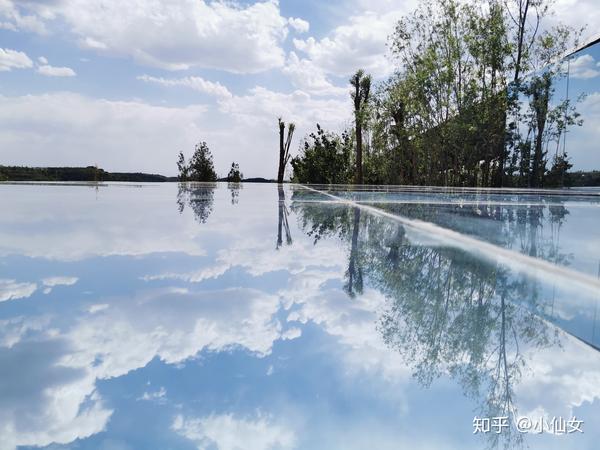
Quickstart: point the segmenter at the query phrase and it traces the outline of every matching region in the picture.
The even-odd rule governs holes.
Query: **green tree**
[[[183,152],[179,152],[177,164],[178,170],[178,177],[179,181],[184,182],[188,181],[189,175],[189,168],[185,160],[185,156],[184,156]]]
[[[243,175],[240,171],[238,163],[232,162],[232,164],[229,172],[227,177],[227,181],[237,183],[242,181],[243,179]]]
[[[550,11],[550,0],[489,0],[485,2],[446,0],[424,0],[414,12],[399,21],[390,39],[390,47],[398,66],[397,72],[378,90],[374,107],[372,154],[386,165],[379,176],[389,182],[470,186],[499,186],[520,184],[541,186],[546,172],[548,144],[558,142],[568,127],[578,123],[573,103],[558,104],[553,97],[556,80],[565,75],[561,59],[568,49],[576,44],[579,33],[563,25],[551,28],[543,24]]]
[[[341,184],[351,182],[353,169],[352,164],[352,138],[348,132],[343,132],[340,137],[334,133],[325,131],[317,123],[317,133],[311,133],[304,143],[304,147],[299,155],[291,160],[293,171],[292,181],[300,183],[325,184]]]
[[[200,142],[195,147],[195,151],[189,163],[189,181],[207,182],[216,181],[217,177],[214,167],[212,155],[206,142]]]

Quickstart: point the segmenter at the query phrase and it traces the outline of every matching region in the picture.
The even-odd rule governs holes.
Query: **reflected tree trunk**
[[[360,208],[354,208],[353,227],[351,242],[351,246],[348,269],[346,273],[347,281],[345,289],[350,296],[354,297],[357,293],[361,294],[363,290],[363,279],[362,268],[358,260],[358,255],[359,251],[358,246],[358,239],[360,224],[360,217],[361,215]]]
[[[291,235],[289,227],[288,218],[289,213],[285,203],[285,193],[282,185],[278,185],[278,225],[277,240],[276,249],[278,249],[282,246],[283,240],[282,236],[282,232],[285,231],[286,239],[286,245],[291,245],[293,241]]]

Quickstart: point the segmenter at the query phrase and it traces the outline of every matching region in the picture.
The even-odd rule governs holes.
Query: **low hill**
[[[114,181],[137,182],[155,182],[176,181],[176,177],[168,177],[157,174],[150,174],[138,172],[133,173],[123,172],[108,172],[94,166],[82,167],[34,167],[12,166],[0,166],[0,181],[58,181]]]

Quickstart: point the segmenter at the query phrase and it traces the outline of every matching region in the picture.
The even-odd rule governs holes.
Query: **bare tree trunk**
[[[543,85],[540,89],[540,92],[534,92],[534,100],[536,116],[537,131],[535,139],[535,147],[532,172],[533,172],[533,187],[541,187],[542,185],[544,172],[544,162],[543,141],[544,133],[547,117],[550,86],[550,79],[544,79]]]
[[[285,166],[285,154],[284,141],[285,123],[279,118],[279,166],[278,171],[277,182],[281,184],[283,181]]]
[[[356,123],[356,184],[363,184],[363,175],[362,152],[362,125],[359,116],[357,115],[355,123]]]

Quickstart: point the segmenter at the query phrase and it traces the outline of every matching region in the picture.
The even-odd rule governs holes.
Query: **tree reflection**
[[[231,204],[234,205],[238,204],[240,191],[243,187],[241,182],[228,182],[228,184],[227,185],[231,195]]]
[[[179,183],[178,187],[177,202],[179,212],[182,213],[187,205],[193,212],[196,220],[200,223],[205,223],[213,210],[214,202],[214,191],[216,187],[216,183]]]
[[[359,256],[359,239],[358,241],[361,213],[360,208],[355,207],[353,210],[353,219],[351,243],[349,258],[348,268],[345,274],[346,282],[343,287],[350,297],[354,297],[357,293],[362,295],[363,289],[363,270],[360,257]]]
[[[540,311],[538,286],[532,279],[512,272],[502,265],[477,259],[467,252],[451,247],[412,244],[407,237],[407,229],[395,221],[360,212],[359,208],[318,205],[298,201],[294,207],[307,234],[314,236],[316,244],[324,236],[340,236],[350,247],[345,289],[351,297],[362,292],[363,274],[366,283],[382,292],[389,299],[377,325],[386,344],[403,355],[419,383],[427,387],[440,376],[447,375],[457,380],[467,396],[477,401],[479,417],[508,417],[511,427],[500,434],[488,433],[490,447],[513,447],[521,444],[523,435],[514,428],[517,412],[514,389],[528,363],[521,349],[538,349],[558,344],[558,333],[534,312]],[[507,210],[496,209],[492,214],[509,235],[504,245],[518,241],[531,256],[543,255],[559,262],[566,257],[558,252],[557,231],[542,238],[542,208],[523,207],[511,219]],[[551,225],[558,228],[568,213],[562,206],[549,211]]]
[[[286,245],[290,245],[293,243],[289,227],[288,219],[289,213],[285,201],[285,193],[282,185],[280,183],[278,186],[278,229],[276,249],[279,249],[282,245],[282,227],[285,231],[286,239]]]
[[[478,202],[466,205],[458,202],[441,205],[407,203],[381,205],[391,212],[407,217],[427,221],[507,248],[514,248],[522,253],[547,260],[562,265],[569,265],[573,255],[560,251],[560,230],[569,213],[559,199],[553,199],[549,205],[545,205],[537,199],[532,199],[531,203],[517,204],[510,204],[510,198],[500,200],[509,204],[490,203],[485,197]]]

